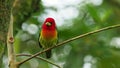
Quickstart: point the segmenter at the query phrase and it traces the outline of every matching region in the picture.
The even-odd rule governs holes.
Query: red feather
[[[44,23],[43,23],[41,32],[41,36],[45,38],[43,39],[48,39],[49,40],[53,39],[57,37],[57,33],[56,26],[55,22],[53,18],[47,18]],[[46,24],[48,22],[50,22],[52,25],[48,27]]]

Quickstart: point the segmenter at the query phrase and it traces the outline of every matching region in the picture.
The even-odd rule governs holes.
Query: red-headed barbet
[[[40,47],[42,47],[44,49],[51,47],[55,45],[56,45],[56,44],[58,40],[58,36],[56,35],[58,35],[56,27],[56,24],[54,19],[49,17],[48,19],[47,17],[43,24],[41,30],[39,37],[39,43]],[[49,51],[46,51],[46,57],[49,58],[50,58],[52,54],[50,49]]]

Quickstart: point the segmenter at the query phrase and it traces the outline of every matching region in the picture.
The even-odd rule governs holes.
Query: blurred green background
[[[18,4],[15,7],[13,12],[14,16],[14,33],[15,41],[14,45],[16,54],[24,53],[27,54],[34,54],[42,50],[42,49],[39,48],[38,41],[39,32],[41,28],[41,24],[42,24],[46,17],[52,17],[56,20],[57,27],[59,34],[59,42],[61,42],[68,39],[76,36],[82,34],[109,26],[115,25],[116,24],[120,24],[120,0],[63,0],[24,0],[19,0]],[[53,50],[53,54],[51,59],[48,59],[64,68],[120,68],[120,28],[117,28],[90,35],[68,43],[54,49]],[[37,59],[33,59],[23,64],[20,68],[58,68],[44,61]],[[5,54],[3,57],[3,68],[8,68],[7,65],[8,58],[7,57],[7,50]],[[24,59],[29,57],[22,56],[24,57],[19,56],[21,57],[17,57],[18,61]]]

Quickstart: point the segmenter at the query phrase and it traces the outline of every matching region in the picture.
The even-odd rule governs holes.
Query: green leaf
[[[97,9],[92,5],[87,5],[87,7],[88,11],[96,23],[100,23],[101,21],[101,20],[98,13]]]

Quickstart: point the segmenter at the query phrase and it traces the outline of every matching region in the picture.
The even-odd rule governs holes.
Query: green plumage
[[[43,47],[41,48],[46,49],[55,45],[56,45],[57,41],[57,37],[54,39],[52,39],[48,40],[50,39],[45,39],[41,36],[40,35],[39,42],[40,47]],[[53,50],[50,50],[46,52],[46,57],[49,58],[50,58],[52,53],[50,52]]]

